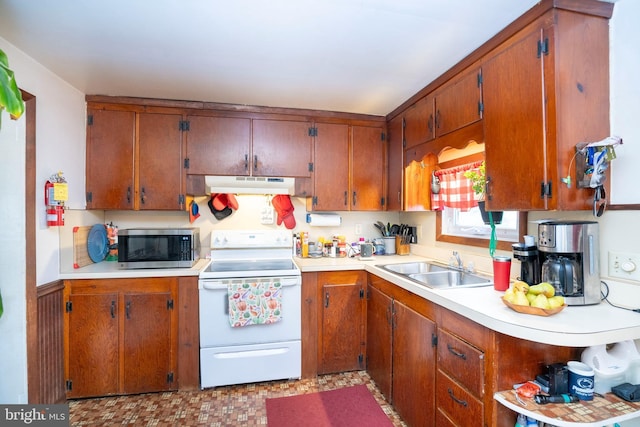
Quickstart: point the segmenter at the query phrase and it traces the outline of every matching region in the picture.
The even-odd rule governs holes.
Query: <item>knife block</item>
[[[403,243],[402,237],[397,235],[396,238],[396,254],[399,255],[409,255],[410,253],[410,244],[408,243]]]

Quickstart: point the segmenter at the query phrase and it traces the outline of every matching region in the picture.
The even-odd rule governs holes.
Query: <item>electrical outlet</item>
[[[358,236],[362,235],[362,225],[360,224],[355,224],[355,234]]]
[[[638,281],[640,282],[640,254],[635,254],[623,252],[616,252],[610,251],[608,257],[609,264],[608,269],[608,273],[610,277]]]

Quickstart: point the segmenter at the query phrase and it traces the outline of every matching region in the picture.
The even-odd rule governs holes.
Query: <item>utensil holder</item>
[[[402,240],[401,236],[396,236],[396,254],[399,255],[409,255],[410,251],[410,244],[408,243],[403,243],[403,238]]]

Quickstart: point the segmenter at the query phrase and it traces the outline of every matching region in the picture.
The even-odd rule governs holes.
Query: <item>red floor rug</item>
[[[371,394],[365,384],[328,391],[266,400],[268,427],[293,427],[297,426],[314,427],[352,427],[356,426],[377,427],[393,427],[392,423]]]

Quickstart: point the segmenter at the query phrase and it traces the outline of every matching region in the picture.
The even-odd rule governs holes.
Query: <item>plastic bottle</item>
[[[532,418],[528,417],[526,417],[526,426],[529,427],[538,427],[538,421]]]
[[[527,427],[527,417],[523,414],[518,414],[518,416],[514,427]]]
[[[302,257],[306,259],[309,255],[308,238],[308,234],[305,232],[301,232],[301,236],[302,244],[301,242],[302,250]]]

